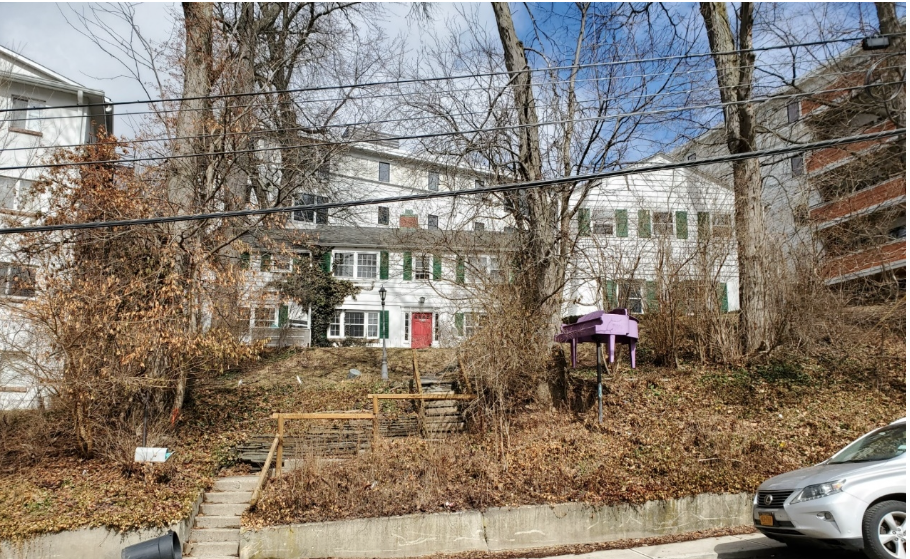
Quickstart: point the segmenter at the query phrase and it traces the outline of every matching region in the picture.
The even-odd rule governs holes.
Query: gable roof
[[[14,65],[26,70],[26,72],[18,72],[0,68],[0,74],[12,80],[21,81],[38,85],[43,85],[58,89],[74,91],[80,90],[101,97],[105,96],[103,91],[89,88],[54,71],[0,44],[0,59],[7,58]]]

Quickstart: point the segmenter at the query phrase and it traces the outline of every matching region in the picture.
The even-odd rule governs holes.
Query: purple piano
[[[571,344],[571,358],[573,368],[577,366],[577,346],[579,342],[598,343],[606,343],[608,350],[608,362],[612,364],[615,360],[615,354],[616,342],[630,345],[631,368],[636,368],[636,346],[639,335],[637,319],[631,316],[628,310],[623,308],[619,308],[608,312],[596,311],[583,316],[574,324],[562,326],[562,332],[555,337],[555,341],[562,343],[567,342]]]

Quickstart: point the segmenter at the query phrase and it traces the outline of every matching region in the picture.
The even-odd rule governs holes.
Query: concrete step
[[[215,482],[213,489],[217,491],[254,491],[258,480],[258,476],[235,476],[219,478]]]
[[[197,527],[192,530],[190,534],[189,543],[208,542],[239,542],[240,538],[240,532],[239,528],[232,529],[214,528],[209,528],[201,529]]]
[[[191,542],[186,546],[187,555],[195,557],[206,557],[206,558],[227,556],[231,557],[235,557],[239,556],[239,541],[237,542]]]
[[[240,516],[247,510],[249,503],[226,504],[212,503],[207,503],[203,502],[200,507],[200,513],[207,516]]]
[[[195,528],[205,529],[234,528],[240,529],[240,516],[228,515],[230,516],[212,516],[198,515],[195,520]]]
[[[230,504],[249,503],[252,496],[252,491],[216,491],[212,492],[206,492],[204,502],[216,504]]]

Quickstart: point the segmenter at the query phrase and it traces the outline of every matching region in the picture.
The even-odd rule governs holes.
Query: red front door
[[[433,325],[432,321],[433,317],[432,313],[412,313],[411,324],[412,338],[411,347],[417,349],[431,346],[433,337]]]

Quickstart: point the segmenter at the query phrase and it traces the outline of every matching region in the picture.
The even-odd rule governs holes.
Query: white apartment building
[[[351,210],[294,212],[286,228],[330,253],[318,263],[337,277],[353,281],[362,291],[338,308],[327,332],[328,341],[354,340],[377,346],[385,336],[390,347],[426,347],[456,344],[477,325],[472,289],[480,279],[508,278],[507,256],[517,239],[512,229],[513,222],[499,196],[467,196],[366,206]],[[717,286],[719,309],[738,310],[738,279],[732,223],[733,207],[732,191],[691,169],[643,173],[605,181],[592,191],[577,216],[579,238],[565,291],[565,316],[584,314],[596,308],[626,306],[636,313],[647,312],[656,291],[665,284],[656,279],[672,267],[675,280],[688,281],[703,278],[706,272]],[[439,190],[470,190],[490,179],[485,173],[463,168],[439,168],[428,160],[410,155],[389,143],[358,143],[321,172],[325,187],[302,193],[296,199],[302,204],[334,201],[389,197]],[[275,340],[284,325],[295,342],[310,340],[311,313],[271,293],[250,308],[246,331]],[[279,274],[292,272],[294,256],[258,251],[248,256],[252,282],[264,287]],[[386,289],[385,315],[378,292],[381,287]],[[659,156],[642,165],[669,162]]]
[[[31,186],[41,173],[39,168],[15,168],[41,163],[56,147],[76,146],[94,141],[101,126],[112,131],[113,114],[102,91],[88,88],[0,45],[0,106],[5,112],[0,113],[0,219],[12,217],[18,224],[48,207],[48,201],[30,195]],[[35,294],[36,271],[20,254],[10,238],[0,238],[0,333],[4,342],[0,349],[0,410],[37,405],[41,391],[34,376],[21,373],[31,369],[25,349],[30,338],[28,325],[10,319],[10,308],[27,300]]]

